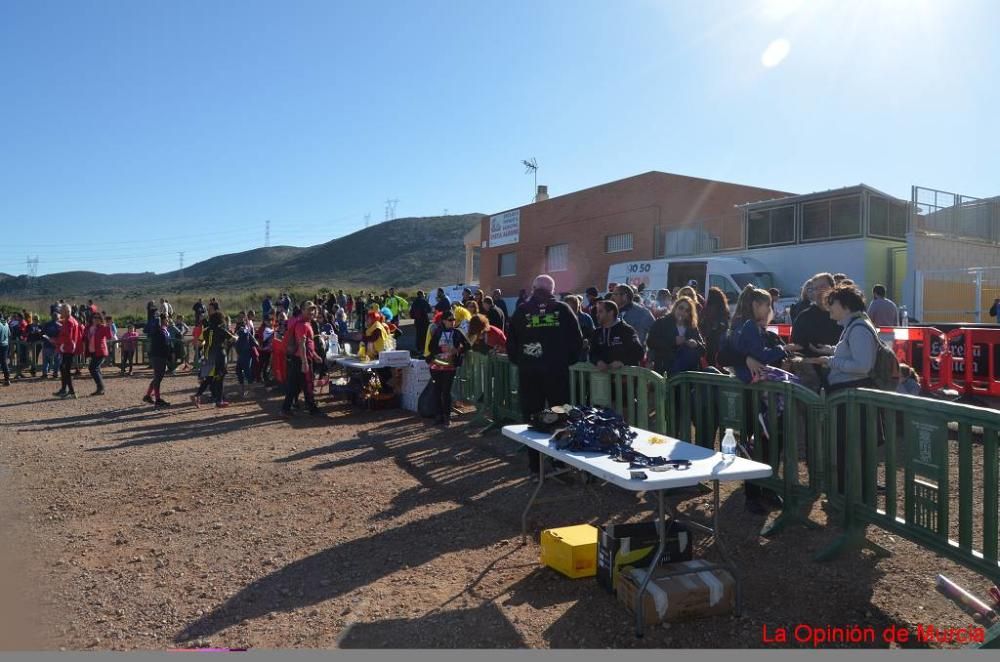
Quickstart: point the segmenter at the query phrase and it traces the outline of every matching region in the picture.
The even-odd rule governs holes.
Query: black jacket
[[[829,313],[815,304],[811,304],[796,317],[792,329],[791,342],[802,347],[801,355],[808,357],[818,356],[809,349],[810,344],[825,345],[836,345],[839,341],[843,328],[830,317]]]
[[[996,303],[994,303],[989,310],[989,315],[998,318],[998,321],[1000,321],[1000,306]]]
[[[502,313],[505,320],[510,319],[510,313],[507,306],[506,301],[502,299],[497,299],[494,301],[495,307],[499,308]]]
[[[491,325],[503,330],[505,329],[505,316],[502,310],[495,305],[486,313],[486,316]]]
[[[464,352],[469,350],[471,346],[465,334],[456,326],[453,330],[452,343],[455,348],[462,351],[454,358],[454,365],[456,368],[461,365],[464,357]],[[446,330],[442,325],[438,325],[432,333],[429,348],[429,352],[425,357],[426,363],[431,364],[437,356],[441,337]]]
[[[635,329],[623,321],[619,321],[609,329],[599,325],[592,334],[590,345],[590,361],[595,365],[601,361],[609,365],[617,360],[627,366],[638,366],[643,357],[644,347],[639,341]]]
[[[428,301],[422,297],[417,297],[411,304],[409,311],[409,316],[418,324],[429,324],[432,309]]]
[[[528,300],[516,310],[510,321],[507,337],[507,351],[510,361],[522,368],[532,368],[554,370],[565,370],[577,361],[582,347],[582,334],[577,316],[566,303],[558,301],[551,295],[542,294]]]
[[[789,308],[790,323],[794,323],[794,322],[800,314],[812,305],[810,301],[803,299],[801,299]]]
[[[667,315],[655,321],[647,337],[647,345],[654,353],[654,370],[662,374],[668,370],[674,359],[678,349],[675,340],[678,335],[678,330],[675,318],[671,315]],[[688,326],[685,330],[685,339],[697,341],[698,347],[694,350],[700,356],[705,353],[705,342],[698,328]]]

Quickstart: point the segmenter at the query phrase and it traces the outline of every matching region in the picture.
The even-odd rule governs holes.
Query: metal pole
[[[976,286],[975,305],[976,323],[982,323],[982,284],[983,270],[979,268],[976,272]],[[972,357],[966,357],[969,361]]]

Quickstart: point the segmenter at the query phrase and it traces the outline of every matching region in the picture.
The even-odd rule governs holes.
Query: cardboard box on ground
[[[662,566],[654,574],[643,595],[643,620],[646,625],[667,621],[674,622],[727,613],[733,609],[735,602],[735,580],[727,571],[720,569],[707,569],[709,563],[703,560],[694,560]],[[628,567],[623,569],[619,579],[617,591],[618,599],[635,614],[637,606],[636,595],[648,569]],[[692,571],[686,574],[663,577],[657,574],[677,571],[683,569]]]
[[[618,524],[602,527],[599,532],[597,554],[597,581],[608,593],[616,593],[620,570],[625,566],[646,567],[650,563],[659,543],[659,535],[655,522],[641,522],[630,524]],[[661,560],[661,564],[693,560],[693,539],[688,527],[681,523],[667,519],[666,544]]]

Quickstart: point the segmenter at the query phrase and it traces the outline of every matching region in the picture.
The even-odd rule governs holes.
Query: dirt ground
[[[810,558],[837,538],[838,527],[791,528],[768,540],[756,535],[765,520],[745,513],[742,485],[724,487],[722,531],[744,578],[744,614],[657,626],[637,640],[631,614],[592,579],[571,580],[538,565],[540,528],[586,523],[647,520],[653,511],[644,498],[607,485],[547,486],[542,494],[564,498],[535,507],[531,543],[519,545],[520,513],[530,494],[525,453],[495,432],[482,437],[465,417],[448,429],[435,428],[404,411],[367,412],[324,401],[329,418],[278,420],[279,394],[259,390],[227,409],[196,408],[187,401],[196,384],[191,376],[168,377],[162,394],[175,405],[161,410],[140,403],[149,375],[144,369],[132,377],[108,377],[106,397],[87,397],[93,386],[87,378],[78,379],[79,400],[54,400],[55,382],[29,378],[0,392],[0,648],[131,650],[197,646],[355,648],[762,647],[762,627],[871,625],[879,633],[891,625],[915,631],[919,624],[958,629],[973,621],[933,589],[936,572],[943,572],[982,597],[990,582],[880,530],[869,529],[869,538],[895,553],[885,560],[861,551],[821,565]],[[683,513],[707,524],[710,497],[692,490],[674,499]],[[697,539],[696,556],[714,557],[703,535]],[[816,502],[811,517],[820,524],[827,520],[822,501]]]

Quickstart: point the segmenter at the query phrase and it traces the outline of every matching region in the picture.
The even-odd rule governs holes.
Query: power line
[[[386,203],[385,214],[385,220],[388,221],[395,219],[396,204],[397,205],[400,199],[388,199],[384,202]]]

